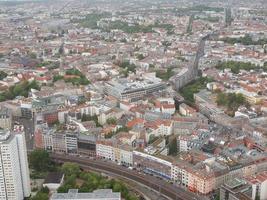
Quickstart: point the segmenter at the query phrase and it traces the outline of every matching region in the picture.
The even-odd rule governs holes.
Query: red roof
[[[131,128],[136,125],[139,124],[144,124],[144,119],[140,118],[136,118],[132,120],[127,123],[127,127],[130,128]]]

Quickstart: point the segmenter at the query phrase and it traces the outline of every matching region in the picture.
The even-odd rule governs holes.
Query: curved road
[[[94,168],[99,170],[108,171],[114,174],[125,177],[129,179],[133,180],[149,187],[157,191],[158,191],[171,199],[176,200],[202,200],[205,199],[194,194],[195,193],[188,192],[180,188],[166,182],[162,180],[156,178],[152,176],[148,175],[141,174],[135,171],[130,170],[127,168],[108,162],[106,162],[102,160],[96,160],[85,158],[77,157],[73,156],[59,155],[52,154],[51,157],[54,161],[58,163],[71,162],[77,163],[81,168],[86,169]]]

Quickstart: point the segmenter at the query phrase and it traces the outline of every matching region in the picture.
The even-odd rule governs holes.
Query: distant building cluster
[[[93,160],[104,159],[142,174],[154,176],[175,187],[185,189],[189,194],[197,193],[200,199],[243,200],[267,200],[267,193],[267,31],[266,2],[261,0],[225,1],[220,2],[204,0],[200,3],[194,0],[171,2],[160,1],[152,2],[110,1],[105,0],[92,2],[82,1],[59,2],[0,2],[0,200],[22,200],[29,197],[33,199],[40,188],[48,188],[50,200],[101,200],[121,200],[121,193],[106,189],[101,189],[88,193],[81,193],[74,188],[59,194],[58,188],[64,184],[65,176],[61,173],[49,173],[45,180],[38,180],[32,175],[30,180],[27,153],[36,150],[44,150],[50,154],[54,154]]]

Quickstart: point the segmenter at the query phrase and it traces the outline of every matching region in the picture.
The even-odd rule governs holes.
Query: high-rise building
[[[29,197],[31,192],[30,187],[30,181],[28,163],[27,158],[26,143],[24,133],[22,132],[14,134],[9,131],[0,130],[0,200],[22,200],[26,197]]]

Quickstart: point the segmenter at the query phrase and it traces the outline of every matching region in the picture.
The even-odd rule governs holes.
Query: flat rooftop
[[[230,180],[225,183],[226,186],[232,189],[236,188],[237,187],[241,186],[245,183],[243,181],[236,178],[231,180]]]
[[[51,200],[76,200],[74,199],[81,200],[102,200],[100,199],[107,200],[111,199],[114,200],[120,200],[121,198],[121,194],[117,192],[112,192],[112,190],[110,189],[103,189],[95,190],[94,192],[90,193],[78,193],[78,189],[71,189],[67,192],[69,193],[56,193],[52,195]]]
[[[152,80],[153,79],[149,79],[131,80],[127,79],[123,78],[124,79],[118,79],[110,81],[107,84],[112,86],[115,87],[121,91],[125,91],[125,92],[130,90],[143,89],[152,86],[156,84],[164,84],[162,83],[156,79]]]

